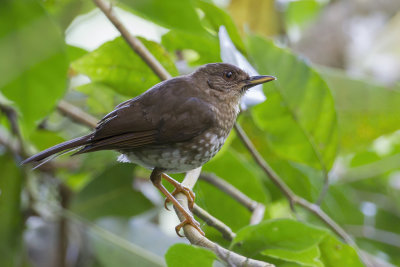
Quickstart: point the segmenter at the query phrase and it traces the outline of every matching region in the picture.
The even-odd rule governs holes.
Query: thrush
[[[200,167],[211,159],[220,150],[233,126],[239,111],[239,106],[241,98],[250,87],[276,79],[272,76],[250,76],[238,67],[223,63],[213,63],[202,66],[192,73],[174,78],[161,82],[142,94],[118,105],[115,109],[100,120],[95,130],[89,134],[51,147],[25,160],[23,164],[31,162],[40,162],[55,154],[74,149],[80,149],[74,154],[79,154],[102,150],[116,150],[121,153],[119,161],[136,163],[152,170],[150,177],[151,181],[184,216],[185,220],[176,227],[177,235],[183,225],[190,224],[204,235],[199,224],[180,204],[175,198],[175,194],[182,192],[188,197],[190,209],[194,204],[194,193],[166,174],[184,172]],[[168,192],[161,182],[161,176],[175,187],[172,194]]]

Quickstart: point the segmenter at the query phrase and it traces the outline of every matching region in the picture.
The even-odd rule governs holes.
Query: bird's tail
[[[89,144],[90,138],[92,137],[92,133],[88,135],[84,136],[67,141],[54,146],[47,149],[37,154],[30,157],[22,162],[21,164],[24,164],[32,162],[39,162],[55,154],[76,148],[80,147],[81,146]]]

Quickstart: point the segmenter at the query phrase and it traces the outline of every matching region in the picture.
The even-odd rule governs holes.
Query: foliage
[[[356,237],[356,242],[362,249],[375,256],[385,255],[385,260],[393,264],[400,264],[398,252],[399,220],[399,171],[400,135],[394,131],[399,130],[399,87],[391,88],[362,79],[357,80],[340,71],[312,66],[290,49],[277,46],[275,42],[262,36],[242,32],[225,9],[205,0],[125,0],[115,3],[127,12],[169,30],[156,41],[140,37],[141,41],[173,77],[183,72],[176,62],[183,58],[191,68],[206,63],[220,61],[218,30],[221,25],[225,26],[234,44],[248,59],[260,74],[273,75],[279,79],[263,88],[268,100],[241,113],[239,121],[263,157],[295,194],[312,202],[322,200],[321,207],[333,219]],[[160,211],[161,198],[146,180],[149,172],[138,166],[114,163],[117,153],[107,151],[57,159],[51,172],[18,166],[25,152],[11,154],[6,148],[14,147],[15,132],[4,114],[0,113],[0,136],[10,140],[9,145],[0,143],[0,258],[5,259],[5,266],[29,266],[22,236],[34,232],[27,222],[33,211],[45,218],[47,213],[58,214],[66,210],[77,217],[59,216],[56,221],[60,226],[67,220],[71,227],[70,245],[91,258],[87,266],[163,266],[162,256],[168,266],[213,266],[218,259],[211,251],[185,244],[174,244],[183,240],[162,233],[156,225],[173,230],[173,226],[165,222],[165,212]],[[3,0],[0,7],[0,104],[17,110],[25,150],[32,153],[87,132],[86,128],[59,114],[56,109],[59,100],[64,99],[99,118],[107,113],[118,103],[142,93],[160,80],[137,54],[133,52],[121,36],[106,42],[91,52],[66,44],[63,32],[75,17],[91,10],[94,6],[79,0],[51,1]],[[362,266],[355,248],[339,240],[322,221],[297,206],[295,215],[284,196],[253,160],[236,135],[232,133],[229,141],[220,153],[203,167],[204,171],[217,174],[252,199],[266,206],[266,213],[259,224],[249,225],[252,214],[242,205],[205,181],[199,181],[194,190],[197,194],[196,203],[229,226],[237,234],[232,242],[223,239],[214,228],[201,224],[207,237],[221,245],[245,256],[273,263],[279,266]],[[284,27],[304,29],[324,6],[317,1],[295,1],[287,7]],[[139,224],[140,230],[149,228],[153,235],[146,238],[131,234]],[[374,234],[374,230],[384,231],[394,242],[384,242]],[[52,185],[61,183],[67,187],[69,192],[57,192]],[[116,221],[123,222],[128,230],[115,233],[109,229],[122,228]],[[325,192],[324,184],[328,176],[336,178]],[[91,81],[84,84],[78,81],[83,75]],[[104,219],[111,219],[112,225],[100,224]],[[371,234],[365,234],[363,227],[372,230]],[[30,183],[24,183],[25,176]],[[85,237],[80,238],[77,231]]]

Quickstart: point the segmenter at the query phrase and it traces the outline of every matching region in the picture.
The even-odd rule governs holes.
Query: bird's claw
[[[205,236],[205,234],[200,227],[200,223],[196,221],[193,217],[189,215],[190,216],[185,216],[185,220],[180,223],[180,224],[175,227],[175,230],[178,236],[181,237],[185,237],[179,233],[181,229],[184,225],[189,224],[195,228],[202,236]]]
[[[185,194],[188,200],[188,206],[190,210],[192,210],[194,206],[195,200],[195,194],[192,190],[187,187],[182,185],[183,184],[181,184],[174,185],[175,187],[174,191],[170,194],[175,197],[176,194],[181,193]],[[169,210],[167,206],[167,204],[171,201],[167,198],[166,197],[164,204],[165,209]]]

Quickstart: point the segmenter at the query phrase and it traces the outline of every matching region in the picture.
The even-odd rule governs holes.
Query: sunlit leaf
[[[276,76],[278,80],[263,86],[269,100],[253,108],[254,119],[260,128],[264,130],[275,153],[284,159],[306,164],[314,168],[325,171],[330,169],[337,153],[338,139],[336,115],[333,98],[328,87],[319,74],[302,61],[286,50],[277,47],[271,42],[261,38],[252,36],[248,40],[249,52],[260,74]]]
[[[268,249],[263,251],[262,254],[270,257],[279,259],[284,260],[290,262],[294,262],[302,266],[319,267],[324,267],[323,263],[319,260],[320,254],[320,250],[318,246],[314,245],[309,248],[299,251],[295,251],[278,249]]]
[[[317,244],[327,235],[328,231],[300,222],[287,219],[276,220],[264,221],[256,225],[248,226],[238,231],[236,236],[232,243],[232,247],[250,257],[264,251],[266,254],[270,250],[278,249],[282,251],[286,250],[291,251],[302,251],[308,249]]]
[[[94,51],[80,58],[72,63],[72,68],[78,72],[87,75],[94,82],[100,82],[112,88],[118,93],[129,96],[136,96],[158,83],[160,80],[149,67],[128,45],[122,37],[118,37],[112,41],[107,42]],[[143,43],[155,57],[166,69],[172,76],[176,76],[178,73],[172,59],[162,46],[154,42],[139,38]]]
[[[400,113],[400,87],[390,88],[374,84],[373,81],[353,79],[340,72],[327,69],[323,69],[321,72],[333,90],[337,108],[340,133],[340,143],[344,151],[350,151],[362,149],[371,144],[374,139],[382,135],[387,134],[400,129],[400,116],[397,115]]]
[[[212,35],[208,33],[202,34],[197,34],[189,32],[179,31],[175,30],[171,30],[171,31],[162,36],[162,44],[170,51],[174,51],[185,50],[189,49],[198,53],[198,57],[192,59],[188,59],[190,63],[199,65],[200,64],[205,64],[213,62],[219,62],[221,61],[219,53],[219,46],[217,37]]]
[[[120,2],[127,4],[133,11],[137,15],[170,29],[175,29],[197,33],[201,33],[205,31],[201,25],[200,20],[191,0],[171,0],[167,1],[163,0],[123,0]]]
[[[319,246],[321,251],[321,259],[325,267],[329,267],[344,266],[360,267],[364,266],[360,260],[356,252],[352,247],[337,240],[337,238],[332,235],[327,235],[322,241]]]
[[[176,244],[171,246],[167,252],[165,256],[166,261],[168,267],[177,267],[196,266],[209,267],[213,266],[213,261],[217,259],[214,253],[209,250],[191,245],[183,244]]]

